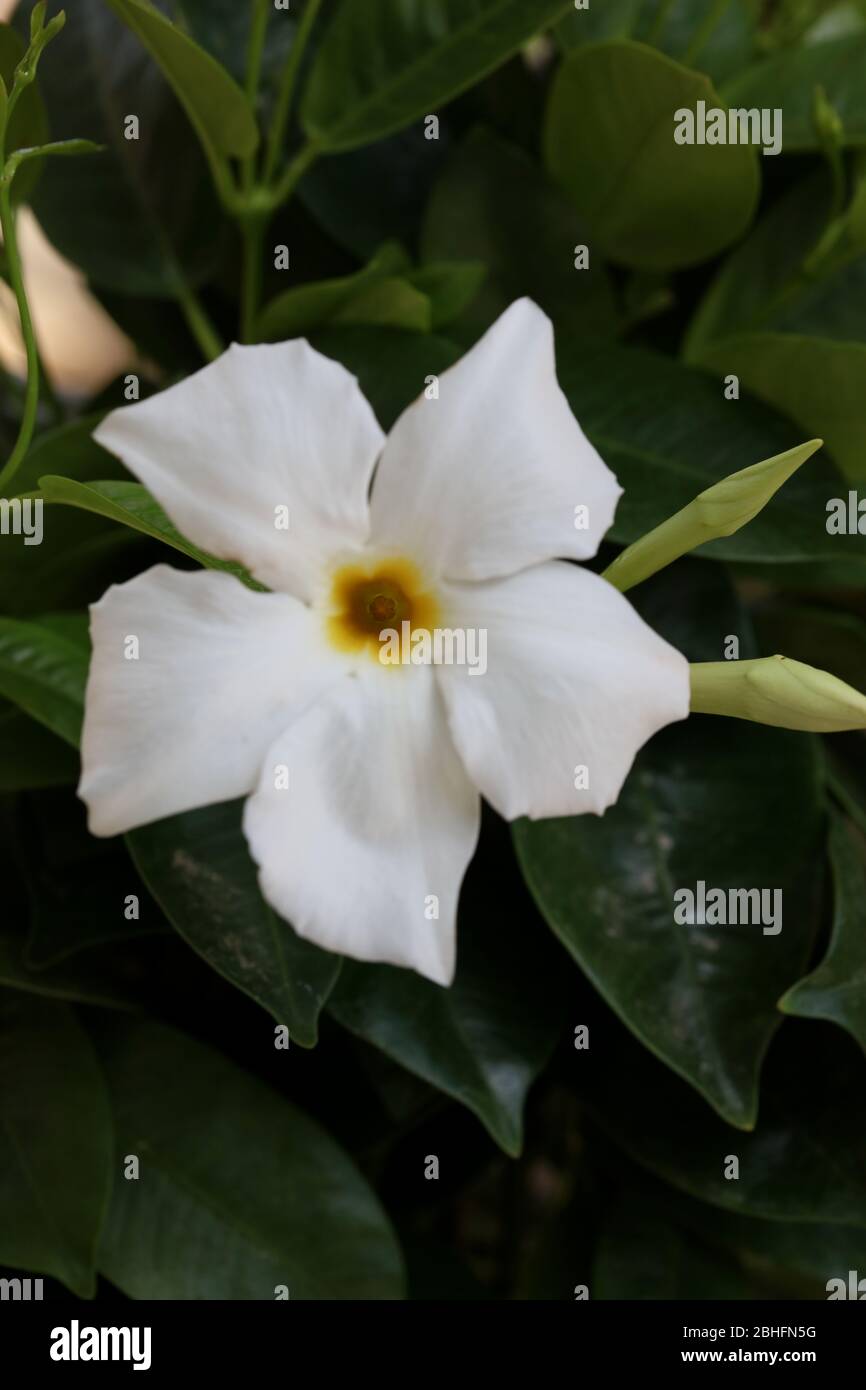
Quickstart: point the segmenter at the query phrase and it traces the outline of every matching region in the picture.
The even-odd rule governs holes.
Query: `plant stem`
[[[248,46],[245,91],[251,109],[255,112],[258,94],[266,33],[271,11],[271,0],[256,0],[251,26]],[[255,155],[250,155],[244,159],[242,167],[242,188],[246,191],[252,188],[255,172]]]
[[[183,313],[190,330],[206,359],[212,361],[223,353],[225,347],[198,297],[182,275],[178,272],[175,277],[175,297]]]
[[[253,340],[255,319],[258,313],[262,282],[262,246],[266,217],[262,215],[249,216],[242,225],[243,247],[243,256],[241,294],[241,313],[240,332],[241,342],[247,344]]]
[[[317,146],[312,142],[308,142],[298,153],[285,170],[282,177],[273,189],[273,200],[274,206],[280,206],[288,199],[302,176],[318,156],[319,151]]]
[[[283,74],[280,90],[269,135],[264,171],[264,181],[269,184],[275,176],[285,139],[297,77],[302,59],[321,4],[323,0],[307,0]]]
[[[39,398],[39,356],[28,303],[17,242],[15,215],[12,208],[10,182],[0,179],[0,220],[6,252],[10,282],[16,298],[27,361],[27,379],[23,412],[17,439],[7,463],[0,473],[0,496],[7,490],[29,447],[34,430]]]
[[[685,52],[680,60],[685,66],[693,66],[696,60],[729,7],[731,0],[716,0],[694,34]]]

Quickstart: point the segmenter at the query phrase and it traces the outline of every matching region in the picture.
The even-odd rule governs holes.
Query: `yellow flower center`
[[[332,644],[342,651],[365,652],[378,661],[383,642],[382,633],[395,631],[401,638],[418,630],[433,631],[439,624],[439,603],[412,562],[400,557],[379,558],[349,563],[338,569],[333,576],[327,611],[327,631]]]

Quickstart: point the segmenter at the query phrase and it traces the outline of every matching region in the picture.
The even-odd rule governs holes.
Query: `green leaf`
[[[197,284],[212,272],[225,234],[208,167],[193,129],[171,89],[135,35],[121,23],[102,0],[74,0],[62,37],[45,50],[39,66],[54,139],[87,137],[105,147],[105,152],[85,161],[56,161],[48,177],[41,179],[33,199],[34,210],[51,243],[98,286],[125,293],[172,298],[176,291],[180,266],[187,281]],[[28,33],[33,0],[22,0],[16,11],[15,26],[20,33]],[[126,115],[139,117],[139,139],[126,139]],[[28,145],[43,143],[45,135],[22,142]]]
[[[94,1295],[96,1246],[111,1185],[112,1143],[111,1119],[103,1078],[91,1044],[71,1009],[62,1004],[0,989],[0,1263],[56,1277],[81,1298]]]
[[[214,162],[226,157],[243,157],[253,154],[258,144],[258,129],[245,94],[234,80],[210,54],[145,0],[106,0],[114,12],[137,36],[157,63],[183,105],[210,160]]]
[[[574,414],[625,490],[608,538],[630,544],[693,500],[697,493],[757,459],[775,456],[797,445],[804,437],[779,415],[744,396],[736,402],[725,401],[721,388],[708,376],[657,354],[610,345],[579,347],[559,335],[556,342],[558,376]],[[854,583],[863,576],[866,555],[861,537],[828,535],[825,525],[827,497],[843,495],[845,484],[824,451],[791,478],[769,506],[746,527],[731,536],[715,540],[700,551],[701,557],[772,565],[823,560],[843,565]]]
[[[850,1038],[826,1024],[788,1022],[775,1042],[767,1063],[760,1120],[754,1132],[735,1134],[705,1107],[689,1088],[626,1038],[600,1037],[599,1065],[580,1074],[584,1097],[600,1126],[630,1157],[679,1190],[732,1214],[785,1222],[829,1224],[860,1230],[866,1228],[866,1128],[861,1100],[864,1078],[862,1054]],[[739,1180],[725,1177],[727,1157],[739,1158]]]
[[[755,211],[760,189],[757,151],[749,145],[679,145],[674,141],[675,112],[704,100],[708,107],[718,106],[720,100],[707,78],[689,70],[645,46],[629,42],[612,42],[579,48],[561,65],[551,87],[544,134],[545,163],[552,176],[567,191],[579,213],[588,221],[594,243],[612,260],[644,270],[671,270],[705,261],[743,234]]]
[[[630,1192],[615,1203],[606,1221],[598,1245],[590,1287],[591,1297],[602,1300],[662,1300],[669,1301],[755,1298],[759,1294],[755,1284],[746,1279],[734,1258],[698,1240],[689,1232],[673,1222],[669,1213],[646,1201],[645,1195]]]
[[[474,129],[449,157],[429,203],[422,231],[422,255],[427,260],[475,259],[488,267],[488,277],[465,320],[468,333],[477,336],[515,299],[526,295],[539,304],[568,335],[612,337],[617,331],[618,319],[613,290],[599,257],[591,256],[588,269],[575,269],[575,247],[587,243],[587,236],[568,199],[523,151],[482,127]]]
[[[402,1261],[393,1232],[375,1196],[348,1156],[318,1125],[269,1088],[210,1049],[162,1025],[144,1022],[109,1032],[102,1049],[115,1115],[119,1154],[136,1153],[141,1164],[138,1182],[117,1181],[99,1256],[99,1269],[128,1296],[140,1299],[190,1299],[273,1300],[278,1286],[286,1286],[290,1299],[390,1299],[402,1296]]]
[[[42,541],[36,545],[23,529],[19,535],[11,525],[0,546],[0,604],[5,612],[28,616],[94,601],[115,576],[99,548],[106,538],[116,538],[116,531],[103,520],[58,509],[42,508]],[[31,447],[15,479],[15,486],[22,494],[35,490],[40,475],[61,469],[72,478],[85,479],[89,477],[120,478],[128,476],[117,459],[102,449],[91,437],[99,416],[89,416],[43,433]],[[36,516],[31,510],[28,529],[33,533]],[[96,559],[87,549],[94,545]]]
[[[844,475],[854,482],[866,477],[866,423],[862,408],[862,388],[866,373],[866,343],[845,342],[774,332],[755,332],[735,335],[703,346],[694,354],[698,363],[721,377],[735,373],[743,387],[790,417],[808,434],[820,434]]]
[[[310,331],[329,323],[364,289],[408,267],[409,258],[397,242],[389,242],[380,247],[368,264],[353,274],[301,285],[286,291],[271,301],[260,314],[256,326],[256,338],[269,341],[307,335]]]
[[[460,316],[474,300],[487,274],[487,267],[480,261],[474,260],[434,262],[413,271],[406,277],[412,286],[430,300],[432,319],[431,326],[433,331],[447,326]]]
[[[316,1044],[318,1016],[336,980],[342,958],[319,949],[296,935],[292,928],[275,914],[260,894],[257,873],[241,829],[242,803],[234,801],[175,816],[130,832],[127,839],[135,863],[149,889],[181,936],[219,973],[258,1002],[290,1030],[290,1038],[306,1048]]]
[[[866,32],[854,34],[801,47],[793,47],[751,67],[726,84],[721,91],[724,103],[730,107],[782,109],[784,153],[816,149],[820,143],[813,119],[813,93],[819,84],[843,123],[843,143],[854,145],[866,144],[866,95],[862,77],[866,61]]]
[[[460,357],[460,348],[448,339],[435,335],[422,335],[388,329],[360,327],[332,327],[317,332],[310,341],[316,349],[340,362],[358,377],[362,392],[370,402],[383,429],[389,430],[401,412],[426,389],[428,377],[440,375]]]
[[[779,1005],[783,1012],[805,1018],[827,1019],[846,1029],[866,1051],[866,866],[861,842],[856,841],[852,829],[841,816],[835,816],[831,826],[830,851],[834,885],[834,915],[832,936],[826,957],[818,967],[785,994]]]
[[[446,990],[405,969],[345,961],[337,987],[327,1007],[343,1026],[380,1048],[392,1059],[472,1110],[507,1154],[518,1156],[522,1147],[524,1103],[529,1086],[547,1062],[563,1025],[564,990],[567,978],[556,953],[549,952],[543,938],[535,939],[530,924],[519,931],[504,902],[501,913],[483,902],[490,897],[489,877],[469,910],[465,883],[458,926],[458,967],[454,983]]]
[[[831,210],[830,181],[822,170],[799,182],[774,203],[741,245],[732,251],[709,286],[691,322],[685,342],[684,355],[689,362],[697,362],[702,345],[738,332],[776,326],[790,311],[792,300],[798,298],[798,290],[812,289],[815,279],[802,273],[804,262],[820,241]]]
[[[381,138],[423,115],[433,112],[504,62],[538,31],[559,17],[569,8],[570,0],[343,0],[318,49],[301,108],[301,119],[308,135],[318,147],[329,152],[349,149]]]
[[[432,309],[430,300],[406,278],[389,277],[363,287],[338,310],[331,321],[336,324],[377,326],[427,333],[432,329]]]
[[[775,1006],[781,992],[797,977],[807,959],[815,929],[821,828],[818,768],[813,741],[791,734],[719,720],[712,724],[692,719],[659,735],[640,756],[616,804],[601,818],[584,816],[514,824],[514,836],[520,862],[537,903],[554,931],[614,1010],[645,1045],[700,1093],[728,1122],[746,1129],[755,1124],[760,1064],[779,1021]],[[678,889],[696,891],[700,880],[709,888],[782,889],[784,914],[781,932],[765,935],[761,925],[679,925],[674,919]]]
[[[38,84],[34,81],[25,87],[17,101],[6,135],[5,148],[7,156],[17,150],[43,144],[49,139],[49,125],[47,115]],[[14,71],[26,52],[26,44],[18,34],[6,24],[0,24],[0,77],[8,94],[13,90]],[[28,201],[39,178],[40,166],[33,164],[17,177],[12,189],[15,202]]]
[[[100,153],[103,147],[89,140],[77,139],[71,139],[20,149],[7,158],[5,168],[7,177],[17,176],[17,170],[34,160],[50,157],[71,157]]]
[[[89,662],[88,624],[85,615],[69,615],[70,621],[61,622],[48,618],[33,623],[0,617],[0,694],[74,747],[78,745],[83,714],[83,700]]]
[[[81,951],[75,960],[36,966],[25,955],[24,943],[10,931],[0,930],[0,985],[43,998],[83,1004],[105,1009],[134,1012],[141,1007],[138,991],[130,986],[130,962],[121,956],[109,959],[98,950],[86,949]]]
[[[48,475],[39,478],[40,496],[47,502],[75,507],[120,523],[166,544],[197,561],[205,567],[233,574],[249,587],[259,590],[263,588],[239,565],[218,559],[200,550],[178,532],[154,498],[141,484],[124,480],[90,481],[83,483],[67,477]]]
[[[78,759],[73,750],[44,727],[27,716],[14,706],[4,701],[0,703],[0,793],[20,790],[68,785],[78,780]]]

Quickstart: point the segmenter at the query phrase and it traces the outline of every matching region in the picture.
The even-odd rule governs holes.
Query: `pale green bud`
[[[731,535],[754,518],[782,485],[824,442],[815,439],[735,473],[706,489],[685,507],[624,550],[603,573],[603,577],[623,592],[697,547],[717,538]]]
[[[790,729],[824,733],[866,728],[866,696],[831,674],[781,655],[763,658],[691,664],[691,712],[723,715]]]

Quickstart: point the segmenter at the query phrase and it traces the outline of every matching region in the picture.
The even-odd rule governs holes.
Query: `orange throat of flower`
[[[341,566],[333,576],[327,612],[327,633],[332,644],[341,651],[366,654],[379,661],[383,643],[390,632],[402,636],[423,630],[431,633],[439,624],[439,604],[423,577],[411,562],[401,557],[352,562]]]

